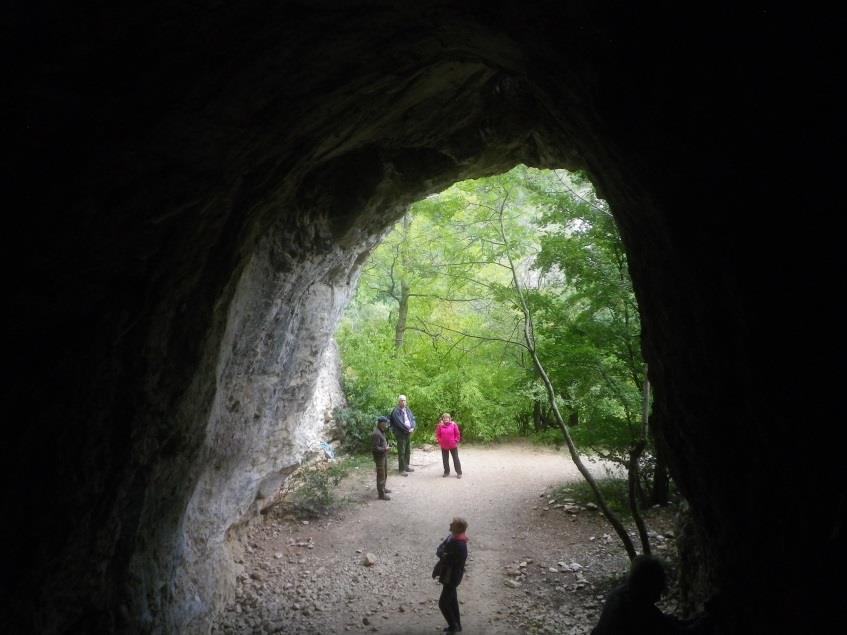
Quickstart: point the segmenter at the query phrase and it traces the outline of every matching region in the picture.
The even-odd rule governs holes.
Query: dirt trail
[[[490,448],[464,447],[460,450],[464,476],[443,478],[440,451],[414,450],[411,465],[416,471],[405,478],[397,474],[396,462],[390,465],[388,488],[392,490],[390,501],[376,500],[373,470],[359,469],[340,488],[353,503],[338,516],[311,522],[275,520],[253,531],[237,598],[213,632],[326,633],[436,633],[445,625],[436,604],[441,587],[430,578],[436,544],[447,534],[451,517],[461,515],[469,521],[469,559],[466,576],[459,589],[464,633],[564,632],[587,633],[596,620],[602,596],[595,584],[625,570],[628,562],[604,520],[591,510],[566,511],[567,501],[548,502],[551,487],[581,478],[565,452],[520,445],[507,445]],[[377,556],[373,567],[361,564],[364,553]],[[602,476],[602,467],[594,463],[591,470]],[[568,570],[573,562],[581,569]]]

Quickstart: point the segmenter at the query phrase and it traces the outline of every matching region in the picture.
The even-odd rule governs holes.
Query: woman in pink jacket
[[[452,454],[454,467],[456,472],[457,478],[461,478],[462,472],[461,464],[458,455],[458,445],[461,439],[461,435],[460,430],[456,422],[452,421],[449,413],[444,413],[436,426],[435,433],[436,438],[441,448],[444,471],[443,477],[449,476],[450,472],[449,455]]]

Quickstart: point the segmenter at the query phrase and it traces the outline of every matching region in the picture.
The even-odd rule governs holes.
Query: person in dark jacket
[[[391,500],[387,494],[392,490],[386,489],[387,473],[387,458],[389,447],[385,434],[389,421],[387,417],[381,416],[378,419],[372,434],[372,453],[376,469],[376,476],[378,496],[380,500]]]
[[[655,605],[666,587],[666,578],[663,565],[657,558],[647,555],[640,555],[633,559],[628,577],[625,583],[612,591],[605,602],[598,625],[591,631],[591,635],[663,635],[694,634],[705,635],[712,632],[711,623],[707,615],[689,620],[680,620],[664,613]]]
[[[406,395],[400,395],[398,399],[398,405],[394,408],[390,414],[390,426],[394,435],[396,440],[399,464],[399,473],[403,476],[408,476],[408,472],[415,472],[409,465],[410,459],[410,440],[414,432],[416,425],[415,417],[411,410],[407,405]]]
[[[436,554],[440,558],[439,581],[443,586],[439,600],[439,607],[448,625],[443,632],[458,632],[462,631],[457,589],[463,578],[468,551],[467,545],[468,539],[466,533],[468,523],[463,518],[455,517],[449,525],[450,535],[437,547]]]

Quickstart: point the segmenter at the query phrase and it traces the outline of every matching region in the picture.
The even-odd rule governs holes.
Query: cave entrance
[[[558,389],[558,404],[580,448],[602,453],[606,460],[586,462],[618,514],[626,504],[625,476],[618,468],[642,433],[643,374],[638,309],[626,267],[626,257],[610,211],[584,177],[561,170],[537,170],[521,165],[499,176],[459,182],[410,206],[363,264],[356,292],[337,329],[347,406],[334,413],[345,451],[340,460],[310,462],[291,477],[289,497],[265,510],[266,522],[249,530],[235,599],[226,608],[212,632],[288,629],[292,632],[426,632],[440,621],[437,605],[439,587],[426,585],[431,552],[455,515],[470,522],[472,560],[462,590],[464,627],[487,633],[592,627],[606,590],[628,566],[627,556],[571,460],[558,451],[564,440],[531,357],[533,349]],[[389,456],[386,489],[377,499],[371,454],[375,418],[390,411],[402,392],[417,418],[409,473],[397,469],[398,455]],[[433,442],[434,425],[446,411],[462,427],[463,443],[442,474],[444,455]],[[668,554],[672,510],[664,509],[648,516],[655,550]],[[381,585],[394,590],[388,602],[372,591]],[[532,342],[524,336],[527,318],[532,321]],[[542,443],[515,442],[517,436]],[[654,479],[644,492],[655,493]]]
[[[459,182],[410,206],[364,264],[356,295],[347,308],[336,335],[340,347],[348,408],[339,413],[346,444],[350,450],[367,452],[374,418],[391,410],[401,393],[407,397],[417,419],[417,443],[433,442],[435,425],[446,412],[459,422],[464,440],[486,442],[526,436],[558,447],[566,443],[542,377],[549,377],[559,411],[577,445],[625,467],[631,450],[645,435],[645,364],[641,354],[639,310],[627,268],[627,257],[608,204],[597,196],[588,178],[565,170],[539,170],[520,165],[501,175]],[[651,478],[642,489],[644,504],[668,502],[667,468],[655,468],[655,451],[648,451]]]

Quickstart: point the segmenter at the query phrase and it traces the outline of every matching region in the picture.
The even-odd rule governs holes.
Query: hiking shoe
[[[457,475],[457,479],[461,479],[462,478],[462,474],[457,474],[456,477]]]
[[[444,472],[443,475],[443,477],[447,477],[449,476],[449,472]]]
[[[390,493],[393,491],[390,489],[385,489],[384,492],[386,493]]]
[[[400,475],[404,477],[407,477],[408,475],[408,473],[404,472],[400,472]]]
[[[384,500],[387,501],[392,499],[389,496],[385,495],[378,498],[381,500]]]
[[[406,472],[414,472],[415,470],[411,468],[407,467],[406,470]]]

